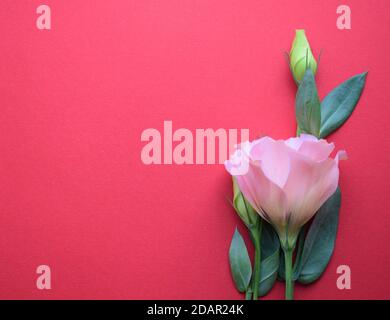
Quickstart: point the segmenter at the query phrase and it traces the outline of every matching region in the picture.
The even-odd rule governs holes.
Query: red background
[[[323,277],[313,285],[296,287],[296,299],[390,299],[390,244],[389,150],[390,82],[389,47],[390,5],[388,0],[366,1],[304,1],[172,0],[162,1],[92,0],[44,1],[52,8],[52,31],[41,31],[36,28],[36,8],[42,1],[2,0],[0,4],[0,298],[27,298],[224,299],[242,298],[234,288],[229,269],[227,254],[232,234],[236,225],[244,230],[225,198],[231,195],[230,178],[221,165],[174,165],[146,166],[141,161],[141,132],[148,127],[162,130],[163,120],[172,120],[174,129],[183,128],[250,128],[252,139],[261,133],[283,139],[295,133],[294,100],[296,89],[282,53],[290,48],[295,28],[305,28],[315,54],[324,49],[317,79],[321,98],[341,81],[369,69],[366,89],[353,115],[340,131],[330,137],[338,149],[347,149],[349,160],[341,163],[341,185],[343,200],[335,253]],[[52,290],[41,291],[36,288],[36,266],[48,264],[52,271]],[[336,267],[342,264],[350,265],[352,272],[352,289],[341,291],[336,288]],[[336,9],[339,4],[348,4],[352,10],[352,30],[338,30]],[[283,284],[278,283],[267,298],[283,299]]]

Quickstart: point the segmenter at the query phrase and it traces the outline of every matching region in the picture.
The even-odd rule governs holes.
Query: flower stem
[[[296,135],[298,138],[300,136],[301,132],[301,131],[299,127],[300,126],[297,126]]]
[[[293,270],[292,265],[292,261],[293,249],[284,249],[285,263],[285,280],[286,284],[285,299],[288,300],[293,300],[294,290],[294,283],[292,277],[293,276],[292,271]]]
[[[247,291],[246,290],[245,300],[251,300],[252,298],[252,289],[250,285]]]
[[[253,300],[258,300],[259,294],[260,274],[261,252],[261,237],[262,225],[262,221],[260,218],[257,223],[255,228],[251,230],[253,244],[254,244],[255,251],[254,268],[254,274],[252,284],[253,296]]]

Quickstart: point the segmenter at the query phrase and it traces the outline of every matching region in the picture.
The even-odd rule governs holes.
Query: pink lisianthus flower
[[[327,199],[336,191],[339,179],[339,172],[338,161],[347,157],[345,151],[339,151],[334,159],[329,156],[334,149],[334,144],[307,134],[301,134],[299,137],[276,141],[269,137],[264,137],[255,141],[244,143],[225,163],[226,170],[235,178],[242,193],[259,215],[266,220],[274,227],[278,234],[283,248],[290,249],[295,247],[296,239],[301,227],[310,220]]]

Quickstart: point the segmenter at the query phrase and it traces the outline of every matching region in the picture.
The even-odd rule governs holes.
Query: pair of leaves
[[[262,220],[261,245],[260,281],[259,284],[259,295],[262,296],[266,295],[272,288],[276,280],[279,267],[279,252],[280,246],[278,237],[272,226],[267,223],[266,221]],[[236,287],[239,292],[244,292],[248,289],[253,272],[248,252],[244,240],[236,227],[231,243],[229,252],[229,256],[231,271]]]
[[[334,194],[330,197],[318,211],[313,220],[306,237],[305,236],[306,231],[304,227],[301,231],[298,240],[298,247],[294,267],[293,280],[298,281],[303,284],[308,284],[317,280],[322,274],[326,268],[332,256],[334,249],[338,225],[339,211],[341,203],[341,193],[339,187]],[[284,279],[284,255],[281,251],[280,259],[279,278]]]
[[[341,203],[341,193],[339,187],[334,194],[329,198],[319,210],[314,218],[307,234],[305,229],[301,230],[298,241],[298,248],[294,266],[293,279],[305,284],[311,283],[317,280],[322,274],[326,268],[333,254],[337,232],[338,224],[339,211]],[[284,258],[282,250],[280,250],[279,240],[277,235],[272,226],[263,220],[262,222],[261,253],[261,257],[259,295],[264,296],[271,290],[278,275],[284,280]],[[233,278],[237,288],[240,292],[244,292],[248,289],[252,275],[252,267],[248,252],[244,240],[236,228],[232,241],[229,253],[230,262]]]
[[[342,126],[352,113],[356,106],[359,100],[365,85],[367,72],[352,77],[345,81],[330,92],[319,105],[319,101],[314,76],[311,70],[307,70],[298,91],[296,101],[296,113],[299,131],[315,135],[316,137],[324,138]],[[341,198],[341,194],[339,188],[335,193],[320,209],[315,217],[304,242],[302,250],[298,251],[296,259],[296,265],[294,269],[294,279],[302,283],[310,283],[318,279],[325,269],[332,255],[334,247],[338,224],[338,220]],[[284,277],[284,258],[282,252],[279,273],[279,277]],[[299,240],[298,245],[303,244],[302,239]]]
[[[319,99],[313,72],[309,69],[307,69],[298,90],[296,98],[296,116],[299,128],[301,132],[308,133],[323,138],[336,130],[349,118],[356,106],[362,93],[366,80],[367,72],[355,76],[347,80],[334,89],[325,97],[321,104]]]

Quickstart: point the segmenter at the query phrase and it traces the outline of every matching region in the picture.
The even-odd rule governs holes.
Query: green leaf
[[[266,259],[261,261],[261,265],[260,269],[261,271],[260,276],[259,295],[261,296],[265,296],[272,288],[277,278],[279,266],[279,247],[272,255],[267,257]]]
[[[264,220],[263,225],[261,241],[261,254],[262,258],[260,266],[260,277],[259,292],[260,296],[266,295],[272,288],[276,280],[279,267],[279,254],[280,244],[278,236],[270,224]]]
[[[296,118],[301,132],[308,133],[314,135],[318,137],[320,132],[321,120],[321,110],[320,103],[315,82],[314,75],[310,68],[306,70],[303,78],[298,90],[296,98]]]
[[[338,225],[339,210],[341,203],[341,195],[339,187],[334,194],[329,198],[319,210],[315,216],[306,237],[303,249],[298,280],[300,283],[307,284],[311,283],[318,279],[324,271],[333,253]]]
[[[263,224],[263,228],[261,236],[261,252],[260,275],[260,281],[259,290],[260,296],[266,295],[273,287],[278,274],[279,264],[279,251],[280,245],[279,238],[273,227],[266,221],[264,219]]]
[[[240,233],[236,227],[231,243],[229,254],[230,265],[233,278],[237,289],[241,292],[245,292],[249,285],[252,274],[252,268],[251,263],[245,243]]]
[[[262,226],[261,245],[261,249],[262,259],[264,259],[269,256],[273,254],[280,246],[280,243],[279,238],[276,232],[272,226],[272,225],[267,222],[266,220],[262,219]]]
[[[349,118],[358,102],[364,88],[367,74],[367,72],[359,74],[347,80],[331,91],[323,100],[321,104],[321,122],[320,137],[324,138],[337,129]]]

